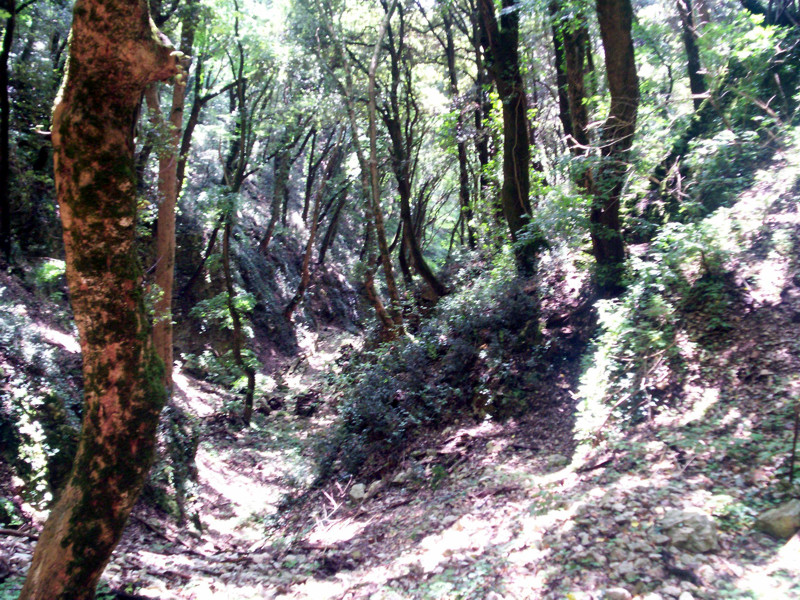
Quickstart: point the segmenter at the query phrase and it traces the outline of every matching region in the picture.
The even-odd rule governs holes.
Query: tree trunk
[[[328,227],[321,243],[317,264],[321,267],[324,266],[327,250],[331,247],[337,231],[339,219],[342,210],[346,203],[348,192],[347,185],[343,190],[339,192],[340,199],[335,204]]]
[[[445,8],[443,15],[443,23],[445,31],[445,51],[453,106],[456,111],[456,131],[455,131],[459,169],[459,201],[463,218],[462,223],[466,223],[469,249],[476,249],[476,236],[473,222],[473,213],[470,200],[468,163],[466,146],[467,142],[463,132],[464,126],[464,115],[460,105],[460,97],[458,83],[458,73],[455,60],[456,55],[451,13],[454,7],[450,6]]]
[[[691,0],[676,0],[677,7],[681,22],[683,40],[687,58],[687,69],[695,112],[700,109],[707,93],[707,89],[700,62],[699,49],[697,45],[697,34],[694,22]]]
[[[622,274],[625,253],[621,230],[619,205],[628,169],[627,159],[635,131],[639,96],[638,84],[631,31],[633,12],[630,0],[596,0],[597,12],[605,55],[606,71],[611,99],[608,117],[603,125],[601,136],[601,161],[592,181],[593,200],[590,215],[592,245],[597,266],[596,279],[598,290],[602,296],[611,297],[619,295],[623,291]]]
[[[359,130],[355,106],[355,97],[352,70],[346,49],[320,0],[316,0],[316,5],[328,31],[336,46],[339,60],[345,75],[345,81],[336,80],[345,99],[347,113],[352,135],[352,141],[359,163],[361,174],[360,181],[365,204],[367,224],[367,237],[362,254],[366,253],[365,293],[383,327],[382,337],[390,340],[403,331],[403,320],[400,308],[400,299],[393,272],[385,235],[385,229],[380,204],[380,194],[377,164],[375,98],[375,72],[381,47],[385,38],[396,1],[392,2],[391,8],[385,15],[375,44],[369,70],[369,123],[370,155],[368,160],[359,139]],[[376,237],[390,298],[390,310],[386,310],[375,288],[373,267],[380,261],[375,257],[371,240],[373,232]]]
[[[167,396],[162,382],[163,367],[151,343],[141,283],[141,270],[135,245],[136,199],[133,134],[142,93],[150,82],[168,78],[180,70],[167,39],[153,28],[144,0],[77,0],[74,10],[68,73],[54,110],[52,131],[56,186],[63,227],[68,285],[83,356],[84,420],[79,446],[69,480],[51,511],[36,548],[20,598],[24,600],[80,600],[94,598],[94,588],[121,535],[131,509],[139,493],[151,463],[159,414]]]
[[[426,262],[419,246],[411,211],[413,149],[415,144],[415,123],[417,122],[416,103],[412,96],[413,92],[410,88],[411,74],[405,60],[405,28],[404,11],[399,9],[399,29],[394,36],[390,27],[388,48],[390,53],[391,79],[388,91],[388,105],[383,108],[382,117],[389,134],[391,142],[391,165],[397,183],[400,200],[400,211],[403,224],[403,245],[408,251],[414,268],[430,287],[436,297],[440,297],[446,294],[447,290],[438,280]],[[401,111],[398,92],[403,74],[407,83],[404,90],[404,100],[405,110]]]
[[[9,135],[10,109],[8,85],[9,73],[9,60],[16,23],[16,0],[6,0],[4,8],[8,11],[9,16],[6,20],[5,29],[0,57],[0,255],[6,263],[10,263],[11,253],[11,241],[9,180],[10,172],[10,142]]]
[[[549,4],[549,10],[552,21],[552,29],[555,70],[556,76],[556,87],[559,109],[559,117],[567,144],[570,145],[570,141],[573,137],[573,129],[568,96],[568,82],[566,69],[564,32],[565,28],[562,22],[558,2],[554,1]]]
[[[486,35],[487,66],[497,89],[503,106],[503,184],[501,192],[503,211],[513,242],[517,242],[522,229],[528,222],[532,213],[530,198],[530,142],[526,95],[520,69],[518,45],[519,33],[519,10],[514,0],[502,0],[502,11],[499,21],[496,16],[493,0],[479,0],[478,2]],[[526,274],[532,274],[535,269],[536,245],[527,244],[516,249],[517,262],[521,271]]]
[[[175,214],[179,190],[178,175],[177,171],[179,146],[181,141],[185,100],[186,75],[174,82],[171,107],[168,120],[169,130],[168,146],[159,151],[158,193],[160,201],[157,216],[156,243],[156,259],[154,283],[160,294],[155,303],[154,309],[153,342],[157,353],[164,363],[164,383],[168,390],[172,391],[173,347],[172,308],[175,258]],[[180,50],[186,56],[192,55],[198,0],[189,0],[188,9],[182,23],[181,45]],[[147,103],[157,111],[157,118],[163,122],[154,83]],[[188,63],[183,66],[188,69]]]
[[[235,363],[246,375],[248,382],[242,418],[246,426],[249,426],[252,417],[255,385],[255,369],[245,361],[242,353],[243,337],[241,318],[235,304],[236,293],[233,284],[230,266],[230,239],[232,231],[232,216],[230,212],[226,219],[223,234],[222,260],[224,280],[227,296],[227,305],[233,326],[232,346]]]
[[[309,238],[306,245],[301,271],[301,279],[297,291],[284,310],[284,317],[291,322],[295,310],[302,300],[310,281],[310,265],[319,224],[320,209],[327,185],[341,164],[341,152],[340,148],[342,141],[340,136],[338,144],[334,148],[329,157],[316,193],[314,197],[311,217],[312,219],[309,234]]]
[[[288,194],[288,181],[291,164],[289,159],[291,148],[280,152],[275,156],[274,173],[273,198],[271,207],[270,218],[264,235],[259,244],[259,250],[262,254],[266,254],[268,248],[276,227],[281,215],[281,210]]]
[[[474,123],[476,132],[475,139],[475,147],[478,160],[479,172],[477,186],[479,201],[485,205],[490,199],[493,182],[489,174],[490,151],[489,144],[491,133],[485,123],[491,111],[491,105],[485,88],[490,82],[484,63],[482,46],[483,32],[480,16],[477,11],[471,12],[472,42],[476,66],[475,103]],[[493,221],[499,224],[502,219],[502,205],[492,199],[489,208]]]
[[[554,45],[559,86],[558,92],[561,116],[568,147],[573,156],[578,158],[587,156],[590,152],[590,142],[588,130],[589,120],[587,105],[586,77],[593,68],[591,57],[591,43],[585,15],[581,14],[564,13],[562,1],[558,0],[550,3],[550,9],[553,20]],[[592,174],[585,161],[576,161],[577,165],[572,174],[577,185],[585,191],[590,191]]]

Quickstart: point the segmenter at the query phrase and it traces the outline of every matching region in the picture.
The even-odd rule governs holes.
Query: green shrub
[[[503,260],[500,265],[477,276],[473,268],[464,269],[456,278],[459,291],[442,299],[431,317],[423,321],[413,334],[351,357],[343,366],[343,372],[332,381],[344,399],[339,408],[339,422],[333,433],[319,445],[320,472],[325,476],[338,467],[352,474],[362,468],[370,458],[385,458],[407,444],[424,428],[439,426],[460,413],[472,414],[477,418],[501,418],[520,413],[528,408],[528,397],[525,392],[530,370],[531,348],[538,342],[537,299],[526,291],[514,272],[513,260]]]

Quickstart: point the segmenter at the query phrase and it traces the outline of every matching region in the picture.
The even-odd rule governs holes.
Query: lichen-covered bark
[[[63,225],[68,284],[82,351],[85,401],[83,428],[72,473],[41,534],[21,596],[22,600],[79,600],[93,598],[95,586],[118,540],[151,463],[158,417],[166,396],[162,380],[163,366],[151,346],[135,243],[136,204],[133,130],[143,89],[151,82],[177,73],[177,56],[153,26],[144,0],[77,0],[75,7],[67,74],[55,106],[52,131],[57,193]]]

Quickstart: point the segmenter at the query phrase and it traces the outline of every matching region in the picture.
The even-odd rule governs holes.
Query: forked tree
[[[84,411],[81,438],[72,471],[42,531],[20,598],[27,600],[78,600],[94,598],[94,589],[117,543],[151,464],[159,415],[167,394],[163,382],[163,365],[152,344],[135,241],[137,203],[134,160],[134,130],[144,89],[153,81],[163,80],[179,72],[179,55],[153,25],[145,0],[77,0],[74,9],[67,73],[55,105],[52,128],[56,187],[63,227],[67,279],[83,357]]]

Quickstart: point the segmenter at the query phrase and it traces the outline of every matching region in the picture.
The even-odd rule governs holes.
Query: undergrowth
[[[536,354],[530,351],[538,339],[537,298],[524,288],[526,281],[516,277],[512,261],[507,261],[483,272],[478,264],[463,269],[458,277],[457,292],[442,299],[432,315],[422,321],[417,330],[393,341],[350,357],[332,382],[343,398],[338,407],[338,423],[318,447],[319,473],[324,477],[338,470],[353,474],[377,461],[388,461],[425,428],[443,424],[458,414],[470,414],[477,420],[508,417],[525,411],[529,404],[528,389],[539,375],[532,367]]]

